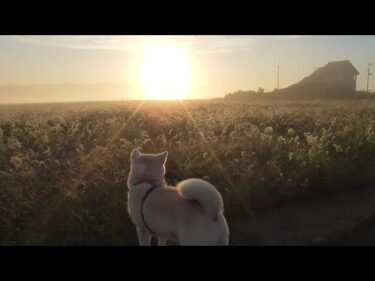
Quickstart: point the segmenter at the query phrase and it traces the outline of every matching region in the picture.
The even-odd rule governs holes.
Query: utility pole
[[[373,63],[369,63],[368,65],[368,69],[367,82],[367,93],[369,93],[369,77],[374,73],[371,73],[371,67],[374,67],[374,64]]]
[[[279,89],[279,68],[280,68],[278,63],[277,79],[277,89]]]

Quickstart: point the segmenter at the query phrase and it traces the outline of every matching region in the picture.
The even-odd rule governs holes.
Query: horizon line
[[[224,97],[216,97],[212,98],[205,98],[199,99],[201,98],[181,99],[132,99],[110,100],[91,100],[69,101],[61,101],[47,102],[49,101],[43,102],[23,102],[5,103],[1,103],[0,101],[0,106],[11,105],[25,105],[34,104],[32,105],[41,104],[54,104],[75,103],[87,103],[108,102],[142,102],[140,101],[147,102],[169,102],[190,101],[202,101],[206,100],[207,101],[211,100],[224,99]]]

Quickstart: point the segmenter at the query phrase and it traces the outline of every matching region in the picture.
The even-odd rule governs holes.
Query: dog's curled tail
[[[197,200],[202,207],[205,213],[213,219],[216,220],[218,216],[218,214],[223,212],[224,208],[223,207],[223,201],[221,196],[217,189],[213,185],[208,182],[204,180],[200,179],[191,178],[180,182],[177,186],[180,196],[187,199]]]

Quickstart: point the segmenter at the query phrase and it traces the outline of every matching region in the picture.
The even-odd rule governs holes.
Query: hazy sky
[[[127,84],[131,89],[127,97],[133,98],[140,92],[139,66],[144,58],[144,47],[151,42],[161,42],[183,50],[191,66],[193,87],[189,96],[206,98],[223,96],[230,91],[256,89],[260,86],[270,91],[276,87],[277,65],[280,64],[280,87],[285,87],[298,81],[316,69],[330,61],[349,59],[360,73],[357,79],[357,89],[366,89],[367,63],[375,63],[375,36],[0,36],[0,85],[9,84],[61,84],[68,83],[91,84],[104,83]],[[371,89],[375,90],[375,80],[374,75],[370,81]]]

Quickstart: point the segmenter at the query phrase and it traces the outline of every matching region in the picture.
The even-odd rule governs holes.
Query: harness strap
[[[158,188],[156,187],[158,186],[152,186],[152,187],[148,189],[145,193],[142,198],[141,210],[141,214],[142,220],[144,224],[148,230],[151,234],[155,234],[155,233],[149,226],[146,222],[145,220],[143,206],[144,208],[144,204],[147,198],[151,193],[153,191]]]

